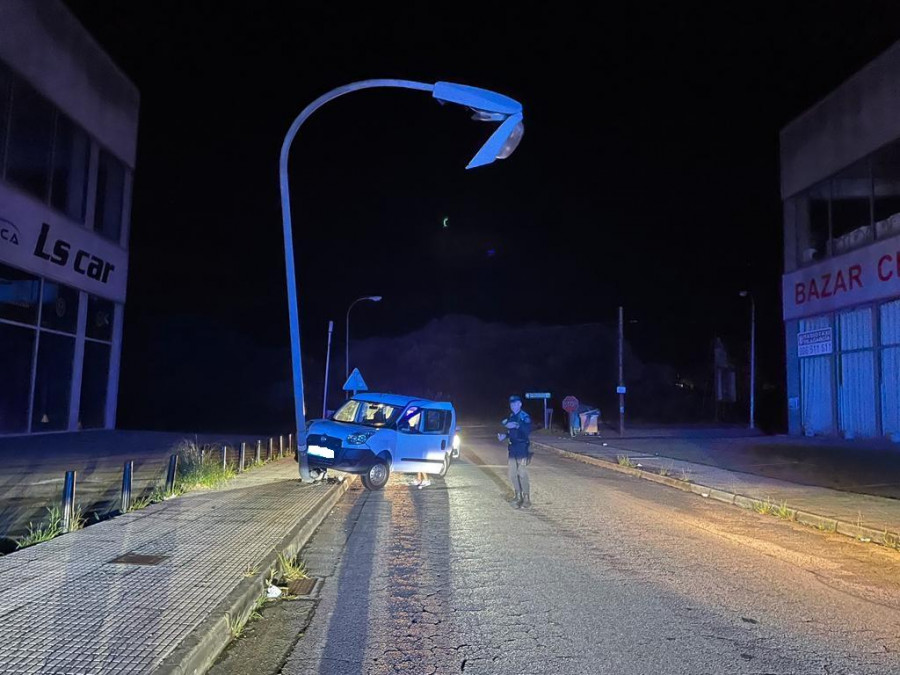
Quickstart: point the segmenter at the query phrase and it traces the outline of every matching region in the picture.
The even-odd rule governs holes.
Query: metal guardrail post
[[[165,490],[167,495],[171,495],[174,492],[178,461],[178,454],[172,454],[169,459],[167,471]]]
[[[271,461],[273,457],[273,446],[274,448],[273,438],[270,437],[268,440],[267,452],[267,456],[266,461]]]
[[[279,459],[283,458],[284,456],[284,436],[280,434],[279,439]]]
[[[238,473],[242,473],[245,469],[246,453],[246,442],[241,442],[239,450],[238,463],[238,467],[237,469]]]
[[[131,506],[132,487],[133,477],[133,461],[127,461],[124,465],[122,480],[121,493],[120,512],[125,513],[129,511]]]
[[[262,460],[261,461],[261,457],[262,441],[258,439],[256,449],[255,462],[256,464],[260,464]]]
[[[227,444],[222,444],[222,468],[223,472],[227,471],[227,464],[228,448]]]
[[[72,525],[72,521],[74,516],[74,508],[76,477],[76,471],[66,471],[62,501],[62,528],[63,532],[69,532]]]

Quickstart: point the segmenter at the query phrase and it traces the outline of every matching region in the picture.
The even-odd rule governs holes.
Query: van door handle
[[[446,441],[444,438],[441,442],[441,450],[445,450],[446,446]]]

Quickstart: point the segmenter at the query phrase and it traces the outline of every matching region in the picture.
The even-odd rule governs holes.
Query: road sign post
[[[539,400],[543,400],[543,419],[544,429],[549,428],[548,413],[547,402],[551,396],[549,392],[530,392],[526,394],[526,399]]]

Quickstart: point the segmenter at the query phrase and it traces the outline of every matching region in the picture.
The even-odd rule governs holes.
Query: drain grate
[[[109,561],[109,564],[125,564],[150,566],[157,565],[166,560],[170,556],[147,555],[130,552]]]
[[[311,594],[315,587],[317,580],[316,578],[307,578],[305,579],[300,579],[289,582],[288,587],[288,594],[295,596],[308,596]]]

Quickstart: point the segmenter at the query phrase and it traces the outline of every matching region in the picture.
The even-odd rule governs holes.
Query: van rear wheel
[[[372,491],[382,489],[388,482],[390,475],[390,467],[385,461],[379,459],[372,465],[366,473],[361,476],[362,483],[366,489]]]

